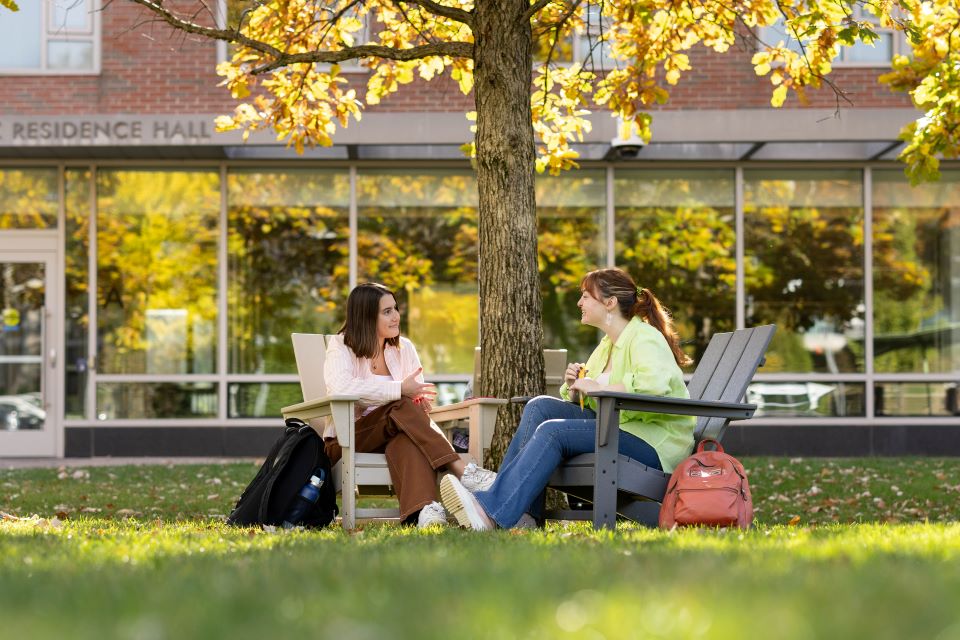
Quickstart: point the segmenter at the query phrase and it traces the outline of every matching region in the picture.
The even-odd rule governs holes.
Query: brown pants
[[[355,450],[360,453],[384,453],[400,506],[401,520],[406,518],[437,499],[436,470],[457,459],[458,455],[439,429],[433,425],[426,413],[409,398],[404,397],[398,400],[382,406],[358,420],[355,426]],[[328,438],[325,442],[326,453],[334,465],[341,457],[341,447],[335,438]]]

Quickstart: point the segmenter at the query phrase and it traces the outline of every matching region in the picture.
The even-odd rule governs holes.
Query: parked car
[[[45,411],[28,397],[7,395],[9,396],[0,396],[0,429],[9,431],[16,430],[37,430],[43,428],[46,416]]]

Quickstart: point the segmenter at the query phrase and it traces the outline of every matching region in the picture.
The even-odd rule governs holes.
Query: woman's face
[[[393,295],[387,294],[380,298],[379,303],[379,309],[377,319],[377,331],[378,339],[381,341],[399,336],[400,332],[400,316],[397,304]]]
[[[588,290],[584,289],[578,302],[577,305],[581,312],[581,323],[592,326],[601,327],[605,324],[606,316],[608,310],[604,304],[599,300]]]

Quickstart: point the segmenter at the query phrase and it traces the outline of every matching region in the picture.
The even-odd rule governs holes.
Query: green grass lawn
[[[221,520],[256,469],[252,464],[0,471],[0,510],[9,515],[0,522],[0,638],[196,638],[217,637],[446,638],[960,638],[960,524],[960,459],[793,460],[745,458],[758,511],[757,527],[749,532],[702,530],[663,532],[621,524],[616,532],[594,532],[582,524],[554,524],[542,531],[473,533],[452,529],[421,531],[389,525],[371,525],[351,534],[336,527],[320,532],[271,532],[226,527]]]

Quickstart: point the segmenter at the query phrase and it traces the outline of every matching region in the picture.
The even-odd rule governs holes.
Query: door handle
[[[57,354],[56,349],[50,349],[48,353],[48,359],[50,364],[50,368],[56,368],[57,360]]]

